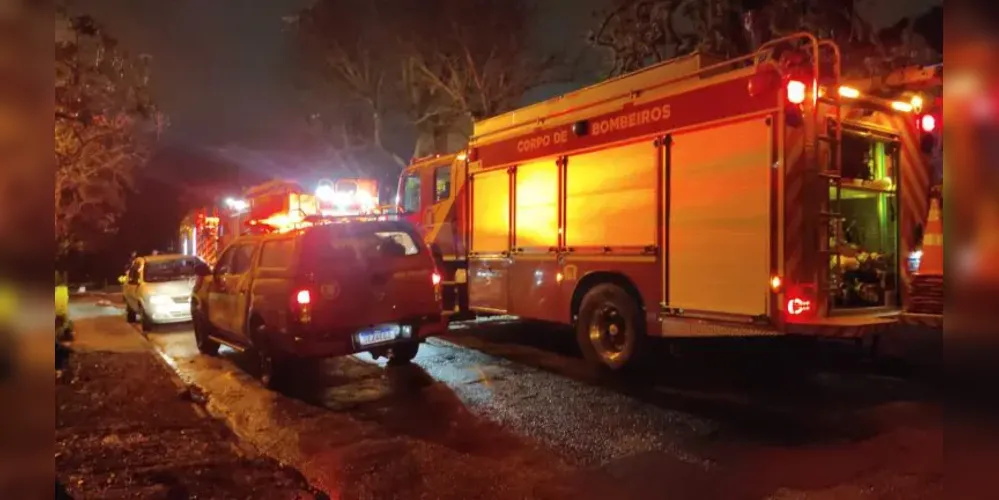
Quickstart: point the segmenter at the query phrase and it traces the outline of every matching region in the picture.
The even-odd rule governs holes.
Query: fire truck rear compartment
[[[830,221],[830,247],[833,251],[828,262],[830,277],[830,312],[858,311],[874,308],[891,308],[899,305],[899,218],[898,196],[900,156],[898,140],[890,135],[859,127],[845,127],[842,148],[842,170],[839,190],[831,186],[829,193],[831,205],[841,217]]]
[[[759,117],[745,121],[674,135],[668,152],[667,201],[666,304],[669,309],[685,314],[697,312],[752,317],[764,316],[769,313],[773,226],[772,219],[773,134],[770,119]]]

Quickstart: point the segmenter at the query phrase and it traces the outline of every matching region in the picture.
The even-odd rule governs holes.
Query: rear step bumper
[[[899,324],[905,326],[915,326],[936,329],[943,329],[943,315],[932,314],[904,313],[899,316]]]
[[[861,316],[843,316],[820,318],[801,323],[788,323],[786,327],[787,334],[834,338],[860,338],[870,335],[884,333],[899,324],[898,313],[880,316],[865,315]]]

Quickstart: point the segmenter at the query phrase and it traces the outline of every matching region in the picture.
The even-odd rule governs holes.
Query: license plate
[[[367,346],[394,341],[400,338],[402,329],[399,325],[391,324],[393,325],[381,325],[363,330],[356,334],[356,341],[359,346]]]

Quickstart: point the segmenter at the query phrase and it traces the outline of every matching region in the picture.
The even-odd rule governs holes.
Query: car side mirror
[[[211,276],[212,272],[211,267],[204,263],[197,263],[194,268],[195,275],[201,277]]]

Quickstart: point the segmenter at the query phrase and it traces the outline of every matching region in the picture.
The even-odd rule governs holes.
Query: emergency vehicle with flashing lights
[[[239,236],[222,252],[214,269],[201,264],[190,306],[197,348],[206,355],[216,355],[222,343],[239,350],[252,349],[259,361],[262,381],[270,388],[278,385],[295,359],[333,357],[368,351],[374,358],[384,356],[394,363],[408,363],[417,353],[421,342],[444,331],[445,323],[441,314],[440,279],[431,250],[410,223],[387,216],[307,216],[287,224],[278,214],[271,214],[269,221],[251,220],[249,232]]]
[[[805,335],[865,339],[895,325],[907,299],[908,253],[917,249],[921,225],[925,225],[933,180],[919,131],[938,127],[932,94],[941,90],[942,68],[921,68],[907,78],[884,78],[877,87],[841,80],[839,47],[805,32],[768,43],[752,54],[723,62],[695,53],[476,123],[468,149],[457,154],[417,159],[400,176],[398,210],[423,229],[425,239],[442,253],[446,312],[501,314],[574,325],[585,357],[610,369],[623,369],[646,354],[646,337],[687,337]]]
[[[314,191],[307,191],[298,182],[286,180],[275,180],[248,188],[237,198],[232,197],[221,199],[220,203],[192,210],[182,221],[179,234],[181,252],[186,255],[199,256],[212,266],[216,263],[219,253],[232,239],[248,230],[248,224],[252,221],[282,226],[294,224],[310,216],[344,216],[382,213],[384,208],[378,205],[378,184],[376,180],[359,178],[342,178],[334,180],[324,179],[319,181]]]

